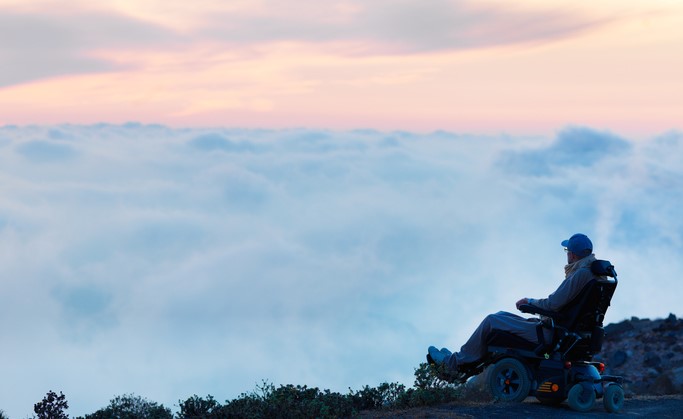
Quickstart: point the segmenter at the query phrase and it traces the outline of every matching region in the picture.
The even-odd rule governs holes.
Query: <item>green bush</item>
[[[180,402],[180,411],[177,416],[182,419],[199,418],[247,418],[251,419],[266,418],[279,418],[283,419],[296,418],[328,418],[351,417],[355,415],[352,400],[340,394],[327,390],[321,391],[317,388],[309,388],[305,386],[284,385],[277,388],[272,384],[264,382],[256,391],[242,395],[236,399],[228,402],[222,406],[214,400],[212,396],[208,396],[207,400],[194,396],[184,402]]]
[[[277,388],[272,384],[264,382],[252,392],[243,394],[237,398],[222,405],[209,395],[204,399],[195,395],[184,401],[179,401],[180,411],[177,415],[177,419],[270,418],[288,419],[303,418],[344,418],[356,416],[362,411],[383,409],[387,410],[426,406],[454,401],[462,396],[459,388],[439,378],[438,371],[426,364],[421,364],[415,371],[415,379],[414,388],[406,389],[402,383],[383,383],[376,387],[366,386],[355,392],[350,389],[347,395],[305,386],[283,385]]]
[[[220,418],[220,411],[222,406],[210,395],[208,395],[206,400],[195,395],[185,401],[179,401],[179,406],[180,410],[177,416],[180,418]]]
[[[351,392],[349,396],[353,402],[354,407],[359,410],[373,410],[391,407],[395,406],[400,403],[406,391],[404,384],[394,383],[382,383],[376,388],[372,388],[368,386],[363,387],[360,391],[355,392]]]
[[[414,387],[405,392],[400,401],[400,405],[395,407],[416,407],[447,403],[459,399],[462,395],[461,388],[440,378],[444,373],[436,368],[426,363],[422,363],[415,371],[415,378]]]
[[[196,395],[178,403],[180,410],[176,415],[176,419],[252,419],[345,418],[358,416],[361,411],[401,409],[426,406],[454,401],[462,397],[461,388],[442,380],[443,373],[425,363],[416,368],[414,386],[406,389],[405,385],[398,383],[383,383],[376,387],[365,386],[358,391],[351,390],[345,395],[327,390],[298,385],[282,385],[278,387],[265,381],[250,393],[244,393],[237,398],[222,405],[210,395],[203,398]],[[112,399],[108,407],[76,419],[174,419],[171,410],[163,406],[135,395],[123,395]],[[39,418],[62,419],[69,418],[62,411],[68,407],[63,395],[59,396],[51,392],[42,402],[36,405],[36,413],[48,415]],[[0,414],[0,419],[5,419],[4,415]]]
[[[110,405],[91,414],[85,415],[84,419],[172,419],[173,415],[170,409],[141,397],[130,394],[116,397],[110,401]]]
[[[68,415],[64,411],[68,409],[68,403],[64,394],[61,391],[59,397],[54,391],[49,391],[41,402],[34,404],[34,411],[38,419],[68,419]]]

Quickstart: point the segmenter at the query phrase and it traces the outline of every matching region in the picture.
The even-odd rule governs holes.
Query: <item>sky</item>
[[[302,384],[340,392],[397,381],[409,386],[429,344],[457,349],[487,313],[512,310],[519,297],[547,297],[562,280],[566,257],[559,242],[580,231],[592,237],[597,256],[614,262],[621,281],[606,320],[613,323],[633,316],[657,318],[679,313],[683,270],[683,178],[682,75],[683,5],[676,1],[534,1],[494,2],[381,0],[324,2],[306,1],[19,1],[0,0],[0,332],[0,409],[13,418],[26,417],[48,390],[65,392],[72,416],[95,412],[115,396],[133,393],[175,409],[179,400],[210,394],[220,401],[237,397],[263,382]]]
[[[246,128],[400,129],[425,133],[438,129],[489,134],[505,133],[550,135],[567,124],[592,126],[642,138],[677,128],[683,108],[683,56],[677,52],[683,39],[683,3],[672,0],[564,0],[548,1],[380,0],[367,1],[267,0],[198,1],[164,0],[51,1],[0,0],[0,124],[138,122],[166,124],[175,127],[236,126]]]

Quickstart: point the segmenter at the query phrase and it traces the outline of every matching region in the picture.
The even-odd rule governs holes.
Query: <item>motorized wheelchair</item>
[[[617,412],[623,407],[624,393],[621,385],[622,377],[603,375],[604,364],[593,361],[593,356],[601,350],[604,336],[603,319],[617,285],[617,274],[612,264],[604,260],[597,260],[591,264],[591,270],[595,277],[582,289],[578,295],[558,312],[548,312],[532,305],[520,305],[521,312],[541,315],[543,320],[538,325],[538,335],[540,343],[527,341],[512,333],[500,330],[493,330],[487,340],[489,354],[479,363],[459,366],[457,374],[447,376],[449,381],[463,383],[471,377],[480,373],[489,366],[487,385],[496,400],[520,402],[529,396],[534,396],[544,404],[558,405],[566,400],[571,408],[578,411],[587,411],[593,408],[596,399],[602,398],[606,411]],[[546,343],[543,328],[551,330],[552,338]]]

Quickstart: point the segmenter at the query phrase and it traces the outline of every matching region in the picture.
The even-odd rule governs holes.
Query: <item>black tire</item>
[[[596,398],[595,391],[586,387],[579,383],[573,386],[570,390],[567,397],[568,404],[574,411],[585,412],[589,411],[593,408]]]
[[[489,372],[488,381],[489,388],[494,400],[509,402],[521,402],[529,395],[531,387],[531,381],[526,367],[518,360],[514,358],[504,358],[496,363]]]
[[[624,392],[620,385],[614,384],[610,384],[605,390],[603,398],[603,403],[606,410],[611,413],[618,413],[622,409],[624,402]]]

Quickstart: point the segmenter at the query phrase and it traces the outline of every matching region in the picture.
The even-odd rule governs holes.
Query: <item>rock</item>
[[[648,390],[649,386],[645,381],[641,380],[639,380],[627,386],[627,389],[632,393],[637,395],[646,394]]]
[[[671,313],[668,318],[662,321],[659,321],[659,324],[654,330],[662,331],[667,330],[680,330],[683,326],[683,322],[678,320],[675,315]]]
[[[623,377],[625,390],[628,395],[665,394],[683,394],[683,321],[671,313],[668,317],[652,320],[648,319],[632,318],[618,323],[605,326],[606,338],[603,347],[604,352],[596,358],[607,360],[606,364],[610,374]]]
[[[667,375],[668,375],[671,381],[674,390],[679,393],[683,393],[683,367],[678,367],[669,371]]]
[[[661,359],[660,357],[657,353],[653,352],[650,352],[646,353],[644,358],[643,365],[647,367],[656,368],[660,366],[661,364]]]
[[[630,331],[635,329],[631,321],[627,320],[622,321],[622,322],[614,324],[609,324],[604,328],[605,332],[606,338],[611,339],[615,338],[619,335],[625,332]]]
[[[613,368],[617,368],[621,366],[626,362],[628,358],[628,354],[625,351],[621,350],[617,350],[611,355],[609,365]]]
[[[679,393],[683,393],[683,367],[679,367],[668,371],[658,377],[648,389],[648,393],[659,395],[667,395]]]
[[[674,386],[669,375],[668,374],[660,375],[648,389],[648,393],[658,395],[668,395],[676,393]]]
[[[668,332],[670,333],[665,334],[663,341],[667,346],[671,346],[675,345],[678,341],[679,337],[676,333],[672,332]]]
[[[653,325],[653,321],[652,321],[648,318],[640,319],[636,318],[632,318],[631,321],[632,326],[637,330],[641,330],[647,328],[651,328]]]
[[[487,381],[492,366],[488,366],[483,372],[467,381],[463,387],[463,392],[467,400],[482,402],[488,402],[493,400]]]

